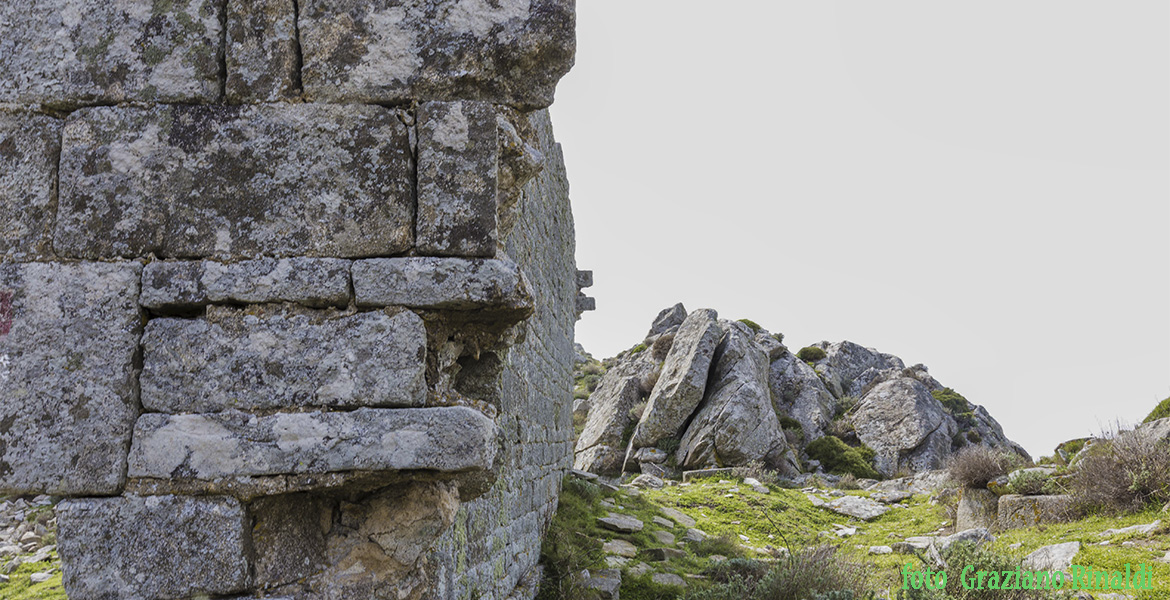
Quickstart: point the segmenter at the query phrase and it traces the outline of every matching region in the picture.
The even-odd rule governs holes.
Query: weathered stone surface
[[[592,572],[586,571],[583,583],[586,588],[595,592],[600,600],[618,600],[619,596],[622,577],[622,570],[616,569],[609,569],[597,570]]]
[[[1148,535],[1154,532],[1161,524],[1161,520],[1157,520],[1148,524],[1140,524],[1127,527],[1106,529],[1099,534],[1102,536],[1108,536],[1132,534]]]
[[[149,321],[143,338],[142,403],[147,410],[174,413],[198,413],[231,409],[240,410],[316,407],[340,408],[421,406],[426,400],[425,364],[426,332],[421,318],[409,311],[336,314],[268,305],[250,308],[211,307],[203,319],[160,318]]]
[[[669,507],[660,507],[660,512],[668,518],[683,527],[690,528],[694,528],[696,525],[696,521],[688,515],[676,509]]]
[[[632,438],[634,448],[653,447],[662,439],[676,437],[702,400],[713,356],[723,334],[716,311],[708,309],[699,309],[688,315],[676,333],[670,350],[666,357],[661,373],[650,395],[647,406]]]
[[[512,309],[529,309],[533,304],[525,278],[516,264],[508,260],[419,257],[357,260],[353,266],[353,282],[357,305],[362,307],[400,305],[415,308],[455,310],[471,310],[489,308]]]
[[[285,256],[371,257],[403,252],[411,246],[413,231],[413,168],[407,130],[393,110],[375,106],[280,105],[256,106],[169,106],[150,108],[102,107],[79,110],[69,117],[63,131],[60,205],[54,241],[56,251],[63,256],[86,258],[157,255],[168,258]]]
[[[1072,517],[1074,504],[1073,498],[1067,495],[1026,496],[1010,494],[999,497],[997,524],[1002,528],[1021,528],[1043,523],[1054,523],[1066,521]]]
[[[260,498],[250,505],[249,514],[254,524],[252,528],[252,544],[255,551],[255,583],[268,588],[287,584],[313,575],[326,566],[326,537],[332,528],[334,502],[320,496],[302,493]]]
[[[44,256],[49,254],[56,199],[54,195],[62,120],[20,111],[0,110],[0,257],[19,260]]]
[[[498,240],[497,185],[499,156],[496,112],[491,104],[483,102],[428,102],[418,108],[418,191],[417,248],[423,254],[445,256],[490,257],[496,254]]]
[[[644,523],[636,518],[626,515],[617,514],[610,512],[607,517],[602,517],[597,519],[599,525],[604,528],[621,533],[632,533],[640,531],[644,528]]]
[[[781,429],[773,407],[767,382],[768,366],[766,354],[752,343],[752,332],[747,326],[737,322],[720,322],[726,334],[715,352],[711,381],[701,406],[684,433],[676,457],[679,465],[689,468],[738,465],[760,460],[784,472],[795,473],[794,458]]]
[[[876,470],[886,476],[891,476],[903,467],[918,471],[938,468],[950,453],[952,438],[957,431],[955,423],[923,384],[911,378],[902,377],[882,382],[863,397],[851,418],[860,440],[875,451],[874,464]]]
[[[951,545],[960,542],[968,542],[978,545],[991,542],[995,539],[987,528],[973,528],[971,529],[961,530],[951,535],[934,538],[930,543],[938,549],[942,553],[949,549]]]
[[[256,416],[234,411],[209,414],[166,415],[154,413],[141,416],[136,424],[129,460],[129,477],[136,478],[215,480],[220,478],[368,470],[384,471],[427,470],[450,472],[490,469],[495,458],[497,430],[492,421],[477,411],[463,407],[405,409],[362,409],[340,413],[280,413],[268,416]]]
[[[312,307],[346,307],[350,299],[350,260],[315,258],[293,258],[283,259],[263,258],[232,263],[209,261],[157,261],[147,264],[143,272],[140,302],[142,306],[160,311],[184,310],[220,303],[267,303],[290,302]]]
[[[119,2],[78,2],[70,0],[46,0],[35,2],[0,2],[0,95],[0,103],[37,104],[65,107],[96,103],[118,103],[132,100],[187,103],[215,101],[219,96],[219,65],[216,57],[221,31],[218,1],[208,0],[163,3],[150,0],[127,0]]]
[[[673,328],[680,327],[688,315],[687,311],[682,303],[678,303],[673,306],[662,310],[655,318],[649,331],[646,337],[648,338],[660,335]]]
[[[300,2],[300,28],[304,59],[303,77],[306,96],[313,101],[378,102],[401,102],[412,99],[439,100],[462,99],[489,100],[528,109],[549,106],[556,83],[571,67],[575,50],[573,0],[505,0],[493,3],[478,1],[423,0],[405,4],[392,0],[309,0]]]
[[[769,374],[769,386],[772,391],[773,405],[780,412],[800,422],[806,440],[812,440],[822,436],[826,427],[833,421],[837,411],[837,402],[811,366],[789,352],[780,356],[771,363]]]
[[[889,511],[889,507],[864,497],[854,496],[841,496],[824,505],[824,507],[840,514],[868,521],[878,517]]]
[[[955,526],[958,531],[977,528],[990,528],[995,525],[998,514],[998,504],[999,496],[987,488],[966,488],[962,490],[960,500],[958,505]]]
[[[137,296],[140,266],[134,263],[20,264],[0,263],[0,492],[75,495],[116,493],[124,483],[125,456],[138,407],[133,369],[142,325]]]
[[[592,405],[584,428],[576,443],[574,468],[601,474],[617,473],[621,471],[627,448],[623,435],[627,428],[636,422],[637,417],[630,414],[633,407],[647,397],[649,390],[648,383],[659,367],[647,351],[643,351],[627,356],[605,373],[590,398]]]
[[[299,73],[297,29],[294,0],[249,0],[227,2],[225,55],[227,76],[225,85],[227,100],[234,103],[247,102],[270,102],[294,97],[299,94]]]
[[[628,558],[632,558],[636,556],[638,551],[637,547],[627,541],[619,539],[616,539],[607,541],[603,544],[602,551],[607,554],[611,554]]]
[[[823,342],[817,345],[826,351],[826,358],[817,362],[816,371],[823,376],[827,387],[834,396],[839,398],[850,393],[852,389],[853,381],[870,368],[881,370],[894,368],[902,370],[905,366],[901,359],[893,355],[879,352],[875,349],[863,347],[849,340],[831,344]]]
[[[249,582],[248,527],[245,511],[237,500],[225,497],[139,496],[63,500],[57,507],[59,530],[59,550],[64,566],[64,586],[70,598],[77,600],[116,598],[184,598],[201,594],[220,595],[242,592]]]
[[[1129,435],[1138,436],[1142,439],[1155,443],[1162,442],[1170,440],[1170,418],[1164,418],[1145,423],[1139,424],[1131,434],[1122,434]]]
[[[1081,548],[1081,543],[1076,541],[1044,546],[1029,554],[1022,560],[1022,565],[1026,568],[1038,571],[1067,571]]]

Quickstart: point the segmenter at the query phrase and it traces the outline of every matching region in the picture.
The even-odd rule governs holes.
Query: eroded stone
[[[314,307],[346,307],[350,299],[350,260],[314,258],[294,258],[282,259],[265,258],[234,263],[207,261],[155,261],[144,267],[140,303],[147,308],[164,311],[193,309],[215,303],[265,303],[288,302]]]
[[[499,154],[496,110],[487,102],[429,102],[420,106],[418,112],[419,137],[417,247],[420,252],[427,255],[485,257],[495,256],[498,240],[497,186]]]
[[[217,101],[219,94],[219,66],[217,54],[221,32],[219,3],[215,0],[191,0],[179,2],[160,2],[153,0],[125,0],[117,2],[77,2],[73,0],[39,0],[35,2],[0,2],[0,95],[0,103],[39,104],[67,107],[94,103],[111,104],[134,100],[143,101],[192,103]]]
[[[45,256],[50,252],[55,205],[56,168],[62,120],[25,112],[0,110],[0,258],[21,259]]]
[[[228,102],[273,102],[299,95],[299,81],[298,46],[294,0],[248,0],[227,2],[226,31],[226,93]]]
[[[138,412],[135,379],[135,359],[142,325],[137,300],[140,265],[133,263],[22,264],[0,263],[0,492],[70,495],[99,495],[116,493],[124,483],[125,457],[133,424]]]
[[[236,499],[224,497],[150,496],[123,496],[107,498],[67,499],[58,504],[59,550],[64,566],[64,586],[70,598],[81,600],[112,598],[185,598],[201,594],[224,595],[243,591],[249,583],[248,543],[248,525],[244,509]]]
[[[528,109],[545,107],[552,102],[556,82],[571,68],[575,49],[573,0],[503,0],[495,3],[482,0],[423,0],[405,3],[395,0],[301,0],[299,20],[304,60],[303,74],[305,94],[310,100],[332,102],[400,102],[412,99],[429,100],[475,99],[489,100]]]
[[[422,406],[426,397],[425,366],[426,332],[421,318],[405,309],[392,313],[377,311],[347,315],[305,310],[289,310],[274,305],[243,309],[211,306],[204,319],[159,318],[150,321],[143,336],[142,403],[147,410],[174,413],[213,412],[226,409],[249,410],[314,407],[346,408]]]
[[[63,131],[60,204],[54,242],[59,255],[83,258],[156,255],[169,258],[288,256],[364,257],[397,254],[410,248],[413,235],[413,167],[407,131],[395,111],[377,106],[299,105],[229,106],[101,107],[79,110],[69,117]]]
[[[396,305],[427,309],[468,310],[488,308],[522,309],[531,307],[532,301],[527,285],[518,266],[510,261],[495,259],[464,259],[452,258],[409,257],[405,258],[373,259],[356,261],[353,266],[353,282],[357,305],[364,307]]]
[[[378,471],[430,470],[448,473],[491,468],[495,457],[497,429],[492,421],[477,411],[463,407],[405,409],[360,409],[349,412],[280,413],[261,417],[236,411],[206,414],[167,415],[154,413],[141,416],[136,424],[129,460],[129,477],[136,478],[215,480],[221,478],[367,470]]]

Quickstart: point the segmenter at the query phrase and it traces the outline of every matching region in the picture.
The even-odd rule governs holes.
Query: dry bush
[[[857,477],[851,473],[847,473],[839,479],[836,485],[836,488],[842,490],[857,490],[861,489],[857,481]]]
[[[1170,500],[1170,442],[1131,432],[1126,432],[1090,445],[1077,462],[1075,471],[1068,481],[1068,486],[1080,510],[1092,512],[1100,511],[1109,512],[1136,510],[1152,503],[1164,503]]]
[[[987,483],[999,476],[1004,475],[1018,463],[1018,459],[998,449],[980,445],[972,445],[965,447],[950,457],[947,464],[950,479],[957,484],[965,487],[980,488],[986,487]]]
[[[764,484],[777,484],[780,480],[780,476],[775,470],[769,469],[767,465],[761,460],[755,460],[732,469],[732,476],[742,479],[747,478],[753,478]]]

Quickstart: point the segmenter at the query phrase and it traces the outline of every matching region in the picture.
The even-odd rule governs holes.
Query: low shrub
[[[1018,589],[1010,590],[988,589],[969,589],[961,583],[963,570],[970,564],[972,572],[984,571],[988,572],[1026,570],[1021,565],[1020,561],[994,552],[985,547],[976,546],[973,542],[957,542],[940,555],[946,564],[941,570],[923,561],[910,567],[910,571],[923,571],[929,569],[936,572],[946,571],[946,583],[945,590],[916,589],[898,589],[898,600],[1041,600],[1055,598],[1054,594],[1047,590]],[[968,580],[972,578],[968,572]],[[937,575],[935,581],[942,576]]]
[[[1126,431],[1109,439],[1103,439],[1088,447],[1077,462],[1067,483],[1079,509],[1086,512],[1115,512],[1137,510],[1153,503],[1161,504],[1170,501],[1170,442]]]
[[[700,541],[695,541],[689,542],[689,546],[692,552],[698,556],[706,557],[713,555],[721,555],[729,558],[734,557],[742,558],[745,554],[737,539],[729,535],[725,534],[724,535],[708,537]]]
[[[1170,396],[1157,405],[1154,409],[1143,421],[1143,423],[1151,422],[1160,419],[1170,417]]]
[[[872,567],[839,555],[836,547],[825,545],[800,550],[774,564],[762,577],[754,570],[730,575],[728,582],[713,586],[705,590],[693,592],[686,596],[686,600],[810,600],[814,599],[859,600],[874,597],[864,587]]]
[[[948,387],[941,390],[933,390],[931,393],[933,397],[941,403],[948,413],[955,415],[971,412],[973,408],[967,400],[960,394]]]
[[[630,349],[629,354],[636,354],[644,351],[649,347],[644,343],[640,343]]]
[[[732,475],[740,479],[749,478],[755,479],[765,484],[770,484],[778,483],[780,479],[779,475],[775,470],[769,469],[763,461],[756,460],[740,466],[733,468]]]
[[[1010,480],[1008,487],[1010,493],[1022,495],[1037,495],[1049,493],[1055,489],[1054,484],[1049,476],[1043,472],[1035,471],[1026,471],[1018,474]]]
[[[819,461],[824,469],[828,472],[841,475],[851,474],[859,478],[879,479],[879,475],[872,467],[873,451],[867,447],[863,446],[856,448],[851,447],[839,438],[832,435],[826,435],[810,443],[805,450],[810,458]]]
[[[858,483],[858,478],[851,473],[847,473],[839,479],[836,485],[836,488],[842,490],[857,490],[861,489]]]
[[[815,346],[803,347],[798,351],[797,356],[800,360],[807,362],[815,362],[823,359],[827,356],[825,351],[821,348]]]
[[[760,325],[749,319],[740,319],[737,321],[747,326],[754,332],[759,332],[762,328]]]
[[[780,428],[788,430],[793,429],[803,431],[803,427],[799,421],[789,416],[780,416],[779,418]]]
[[[980,488],[985,487],[989,481],[1007,473],[1019,461],[1014,456],[997,449],[982,445],[968,445],[949,457],[947,468],[951,480],[957,484],[966,487]]]
[[[656,447],[668,455],[674,455],[677,451],[681,443],[681,439],[675,437],[659,440]]]

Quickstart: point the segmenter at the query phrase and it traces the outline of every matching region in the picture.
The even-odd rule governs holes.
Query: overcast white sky
[[[713,307],[725,318],[751,318],[770,330],[785,333],[788,347],[847,339],[929,365],[932,375],[990,410],[1013,438],[1038,457],[1062,440],[1096,432],[1116,419],[1137,422],[1170,390],[1170,6],[1165,0],[800,1],[578,0],[578,64],[559,87],[552,117],[567,158],[577,229],[579,267],[595,270],[597,309],[578,322],[577,341],[601,358],[639,342],[658,310],[682,300],[689,309]]]

